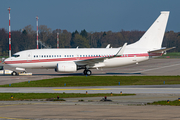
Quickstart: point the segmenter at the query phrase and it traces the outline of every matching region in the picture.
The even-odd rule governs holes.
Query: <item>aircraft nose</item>
[[[8,64],[8,63],[10,59],[8,58],[3,60],[2,59],[2,63],[7,64]]]
[[[3,65],[4,64],[7,64],[5,59],[4,61],[2,60]]]

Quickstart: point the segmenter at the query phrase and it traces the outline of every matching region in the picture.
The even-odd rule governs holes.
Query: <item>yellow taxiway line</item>
[[[0,119],[6,119],[10,120],[8,119],[13,120],[32,120],[30,119],[26,119],[16,118],[4,117],[0,117]]]
[[[16,106],[20,104],[13,104],[11,105],[0,105],[0,107],[5,107],[12,106]]]

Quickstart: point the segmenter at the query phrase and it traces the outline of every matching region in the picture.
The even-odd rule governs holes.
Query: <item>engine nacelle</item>
[[[68,62],[60,62],[57,64],[57,68],[54,70],[57,72],[76,72],[77,70],[77,66],[75,62],[70,61]]]

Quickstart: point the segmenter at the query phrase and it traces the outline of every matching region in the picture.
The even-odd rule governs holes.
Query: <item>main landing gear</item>
[[[86,69],[83,71],[84,75],[88,75],[88,76],[92,74],[91,70]]]

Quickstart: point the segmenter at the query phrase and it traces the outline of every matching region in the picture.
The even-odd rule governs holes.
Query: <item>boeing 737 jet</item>
[[[84,75],[91,75],[92,73],[90,69],[94,69],[121,66],[131,64],[135,64],[139,62],[145,61],[155,56],[161,56],[166,50],[173,49],[171,48],[161,48],[162,43],[167,23],[169,15],[169,11],[162,11],[160,15],[145,33],[138,41],[132,44],[127,45],[127,43],[124,43],[123,47],[115,48],[109,48],[109,44],[106,48],[71,48],[63,49],[65,48],[59,49],[56,48],[52,49],[36,49],[21,51],[16,53],[11,57],[6,59],[4,62],[9,65],[18,69],[24,68],[41,69],[55,69],[56,72],[76,72],[77,70],[84,69]],[[13,71],[12,75],[17,75],[17,72]]]

